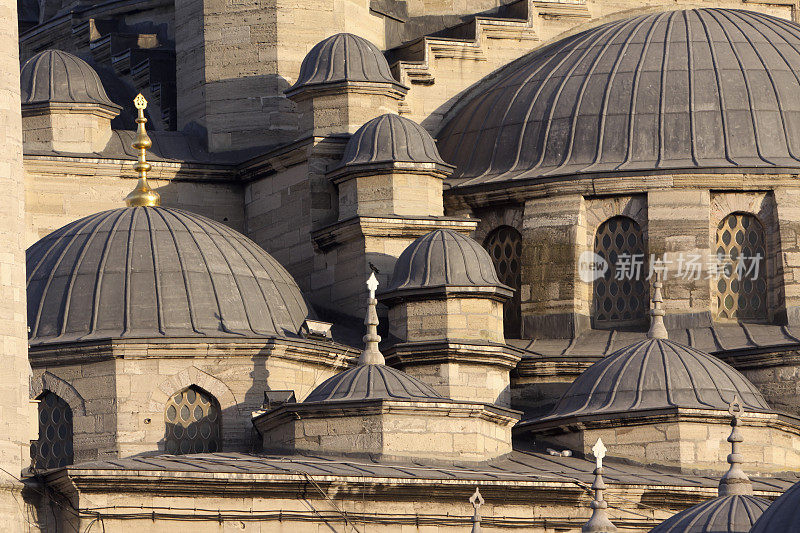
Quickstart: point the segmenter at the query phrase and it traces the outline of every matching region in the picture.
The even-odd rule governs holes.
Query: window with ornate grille
[[[173,454],[206,453],[221,451],[221,411],[218,403],[213,396],[197,387],[191,386],[173,395],[168,402],[165,411],[166,432],[165,439],[165,448],[167,453]]]
[[[71,409],[65,401],[55,394],[48,391],[39,397],[38,411],[39,423],[39,438],[31,443],[31,453],[32,467],[40,470],[63,467],[72,464],[74,459],[73,450],[73,417]]]
[[[609,219],[599,226],[595,235],[594,251],[607,262],[609,267],[603,275],[594,281],[593,290],[593,311],[594,327],[600,328],[613,327],[623,327],[627,325],[640,325],[646,323],[649,293],[649,286],[646,280],[648,273],[647,260],[642,231],[638,223],[628,217],[616,216]]]
[[[521,308],[520,301],[521,273],[522,237],[518,230],[509,226],[500,226],[491,232],[485,240],[484,246],[488,251],[496,268],[499,279],[502,283],[511,287],[515,290],[513,297],[504,305],[504,337],[509,338],[519,338],[521,333]]]
[[[718,225],[716,239],[716,250],[717,262],[716,269],[717,279],[716,283],[717,319],[724,320],[747,319],[762,320],[767,318],[767,284],[765,268],[766,248],[763,227],[755,216],[743,213],[733,213],[724,218]]]

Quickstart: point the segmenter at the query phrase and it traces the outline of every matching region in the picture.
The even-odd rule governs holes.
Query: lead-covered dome
[[[763,533],[792,532],[797,531],[797,525],[800,524],[800,482],[793,485],[782,495],[778,498],[766,509],[750,531],[752,533]]]
[[[438,229],[414,240],[402,253],[396,262],[391,280],[383,299],[406,293],[413,293],[438,289],[455,288],[469,291],[474,290],[490,290],[509,297],[513,290],[499,281],[495,267],[487,251],[474,240],[449,229]]]
[[[303,86],[348,82],[386,83],[402,87],[391,74],[388,63],[382,52],[371,42],[361,37],[348,33],[339,33],[325,39],[314,46],[303,59],[297,81],[287,92],[292,92]]]
[[[771,410],[763,396],[753,384],[735,369],[711,355],[687,346],[664,339],[647,339],[619,350],[592,365],[575,380],[546,419],[563,418],[568,416],[621,413],[654,409],[679,408],[711,409],[727,411],[730,403],[738,396],[745,410],[763,412]]]
[[[204,337],[265,337],[297,334],[309,311],[300,291],[289,273],[268,254],[251,240],[222,224],[189,212],[165,207],[137,207],[111,210],[86,217],[57,230],[31,246],[26,252],[29,343],[33,345],[111,338]]]
[[[338,374],[328,379],[313,390],[304,402],[314,402],[340,400],[359,400],[378,399],[389,400],[444,401],[445,399],[432,388],[415,378],[399,370],[380,364],[364,364]]]
[[[454,178],[461,178],[460,185],[578,174],[683,169],[769,169],[800,168],[800,25],[760,13],[728,9],[695,9],[657,13],[611,22],[567,38],[526,55],[483,82],[466,97],[471,99],[454,111],[437,138],[443,159],[457,166]]]
[[[676,514],[651,530],[650,533],[746,533],[750,532],[752,526],[770,504],[768,500],[750,495],[734,495],[715,498],[692,507]]]
[[[110,107],[118,110],[122,108],[110,100],[96,71],[87,63],[74,55],[58,50],[46,50],[38,53],[25,62],[20,74],[22,104],[55,103],[74,104],[95,104]]]
[[[445,165],[431,136],[423,127],[411,120],[395,114],[384,114],[369,121],[360,127],[351,137],[347,144],[341,161],[340,166],[393,162],[429,163]]]

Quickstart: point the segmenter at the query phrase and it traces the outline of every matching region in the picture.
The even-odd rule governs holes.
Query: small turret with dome
[[[663,464],[683,468],[721,469],[716,450],[709,442],[725,440],[722,430],[727,424],[729,403],[737,397],[743,408],[762,419],[777,420],[782,416],[771,408],[759,390],[742,374],[714,356],[668,339],[663,320],[661,280],[653,282],[653,304],[648,338],[606,356],[583,372],[566,391],[549,414],[521,422],[514,430],[519,434],[586,452],[596,437],[612,431],[626,434],[620,441],[608,439],[609,455],[647,464]],[[790,428],[778,424],[763,431],[759,439],[752,440],[768,448],[785,439],[800,441]],[[786,470],[798,453],[788,449],[781,464],[763,461],[755,467],[762,471]],[[665,431],[681,437],[663,442],[654,442],[652,430],[657,424],[660,436]],[[745,416],[742,425],[748,425]]]

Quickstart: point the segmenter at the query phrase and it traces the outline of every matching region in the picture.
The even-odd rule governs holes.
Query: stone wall
[[[406,172],[400,171],[392,171],[371,173],[338,179],[339,219],[343,220],[358,215],[380,216],[385,215],[416,216],[443,216],[442,195],[442,176],[434,172]]]
[[[447,298],[406,301],[391,307],[389,313],[390,335],[403,341],[419,342],[449,339],[457,340],[475,340],[504,343],[503,330],[503,304],[495,299],[459,297],[455,295]]]

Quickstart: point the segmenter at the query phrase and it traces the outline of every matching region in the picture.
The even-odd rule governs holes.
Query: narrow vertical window
[[[719,224],[716,235],[717,277],[716,287],[717,319],[752,319],[759,320],[767,318],[767,284],[765,268],[766,248],[763,227],[755,216],[743,213],[733,213],[724,218]]]
[[[520,338],[521,332],[521,299],[520,295],[521,281],[522,236],[516,229],[509,226],[501,226],[492,231],[487,237],[484,244],[490,255],[496,268],[499,280],[504,284],[514,289],[514,295],[504,306],[504,337],[509,338]]]
[[[628,217],[618,216],[609,219],[599,226],[595,235],[594,246],[595,253],[608,263],[608,270],[593,283],[593,310],[594,326],[598,328],[618,327],[629,325],[639,325],[645,323],[648,309],[647,260],[642,231],[638,223]]]
[[[62,467],[72,464],[74,460],[73,447],[73,418],[71,409],[65,400],[49,391],[39,397],[38,413],[39,423],[39,438],[31,444],[31,452],[32,468],[41,470]]]
[[[218,403],[213,396],[197,387],[191,386],[173,395],[168,402],[165,411],[166,432],[165,437],[165,448],[167,453],[174,454],[207,453],[221,451],[221,411]]]

